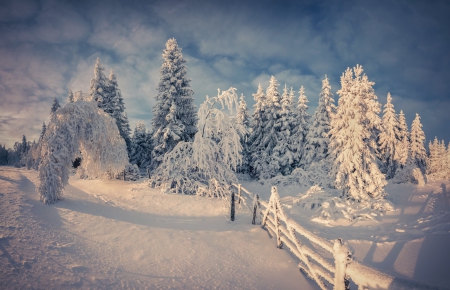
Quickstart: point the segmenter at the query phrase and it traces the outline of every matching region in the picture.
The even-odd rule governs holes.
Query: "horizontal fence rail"
[[[237,202],[241,203],[252,212],[252,224],[256,224],[256,218],[260,220],[261,226],[268,231],[270,235],[276,239],[277,248],[286,248],[300,260],[298,267],[316,282],[321,289],[327,289],[331,286],[336,290],[344,290],[349,289],[349,280],[353,281],[361,289],[443,289],[438,287],[424,284],[414,281],[393,276],[363,264],[354,258],[342,239],[331,241],[324,239],[305,229],[285,213],[281,205],[276,185],[272,187],[269,201],[261,200],[258,194],[251,193],[240,184],[232,184],[237,190]],[[254,201],[250,208],[246,203],[250,200]]]

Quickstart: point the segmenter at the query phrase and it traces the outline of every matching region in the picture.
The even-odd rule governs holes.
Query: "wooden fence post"
[[[333,246],[333,254],[335,262],[335,273],[334,290],[349,290],[349,282],[346,273],[347,264],[350,258],[350,253],[343,244],[342,239],[336,239]]]
[[[233,190],[231,193],[231,215],[230,220],[233,221],[235,220],[235,195]]]
[[[278,212],[278,204],[275,200],[273,204],[274,208],[275,227],[276,233],[277,243],[277,247],[281,249],[283,245],[281,239],[281,231],[279,227],[280,223],[280,218]]]
[[[239,184],[238,187],[238,202],[240,205],[241,201],[241,184]]]
[[[123,175],[123,180],[125,181],[126,180],[125,177],[125,170],[124,168]]]
[[[254,198],[253,205],[253,214],[252,223],[254,226],[256,222],[256,218],[257,210],[259,207],[259,196],[257,193]]]

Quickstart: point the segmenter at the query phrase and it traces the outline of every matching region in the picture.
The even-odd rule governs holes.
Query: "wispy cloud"
[[[267,87],[270,75],[276,75],[281,91],[285,83],[297,91],[302,84],[310,101],[311,112],[315,108],[324,75],[329,75],[333,92],[339,89],[339,77],[346,68],[361,63],[370,79],[376,82],[375,90],[383,104],[388,91],[392,93],[397,111],[403,109],[408,119],[420,113],[427,135],[450,139],[450,134],[440,123],[449,122],[448,105],[450,86],[450,57],[449,2],[436,0],[432,4],[419,1],[347,1],[343,2],[327,1],[197,1],[110,1],[106,3],[87,1],[21,1],[6,1],[0,10],[0,96],[2,104],[0,111],[0,144],[6,143],[10,146],[24,134],[31,139],[38,137],[43,120],[47,118],[51,101],[55,96],[64,103],[68,89],[88,91],[96,57],[100,57],[106,68],[115,70],[132,126],[142,118],[149,127],[158,80],[162,50],[167,39],[175,36],[188,62],[188,77],[191,77],[197,105],[201,103],[205,97],[232,86],[245,95],[251,109],[258,82]]]

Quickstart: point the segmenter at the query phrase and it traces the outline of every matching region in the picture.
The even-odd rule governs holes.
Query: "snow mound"
[[[305,186],[307,187],[316,185],[327,188],[333,188],[333,180],[329,174],[329,170],[330,166],[326,160],[321,161],[312,163],[306,172],[304,169],[300,168],[295,169],[289,176],[277,176],[267,180],[259,181],[263,184],[269,184],[273,186],[287,186],[294,185]]]
[[[357,202],[343,198],[334,192],[328,192],[319,186],[314,184],[310,189],[303,194],[299,194],[297,198],[292,198],[292,204],[298,206],[305,210],[313,210],[315,211],[311,217],[311,221],[328,224],[331,221],[336,221],[340,219],[351,221],[358,219],[369,219],[374,220],[383,215],[384,212],[394,210],[394,206],[390,201],[384,200],[372,200],[364,202]]]
[[[419,185],[420,186],[424,186],[426,183],[426,179],[422,172],[418,167],[411,164],[407,164],[406,166],[397,170],[393,179],[393,183],[399,184],[404,183],[414,183]]]

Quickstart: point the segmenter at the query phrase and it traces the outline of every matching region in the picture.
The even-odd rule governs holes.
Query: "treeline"
[[[217,176],[227,171],[223,168],[229,167],[235,172],[246,174],[257,180],[270,180],[274,183],[281,181],[314,182],[323,186],[327,185],[341,189],[344,198],[360,201],[385,197],[384,187],[390,178],[399,183],[423,180],[425,174],[437,178],[450,178],[450,149],[436,138],[427,151],[425,147],[425,135],[417,113],[409,131],[403,111],[397,114],[392,103],[392,96],[388,94],[383,108],[373,90],[373,84],[359,65],[344,72],[340,79],[341,88],[337,91],[338,101],[336,105],[327,76],[323,79],[318,107],[312,116],[308,113],[308,99],[302,85],[297,93],[293,87],[284,86],[281,93],[276,77],[272,76],[266,89],[259,85],[253,97],[255,101],[252,114],[249,113],[243,94],[238,101],[233,88],[213,98],[208,98],[198,112],[195,105],[185,60],[175,39],[169,39],[164,50],[151,126],[148,130],[142,122],[138,123],[132,135],[125,109],[124,101],[113,70],[107,78],[98,58],[95,66],[88,94],[69,92],[67,103],[86,100],[96,102],[98,107],[114,119],[127,148],[130,163],[149,173],[155,186],[175,187],[189,179],[186,175],[199,179],[209,178],[217,181]],[[28,142],[24,136],[22,142],[17,142],[12,150],[0,146],[0,163],[5,164],[38,168],[40,160],[39,142]],[[175,157],[174,152],[204,159],[185,159],[192,166],[179,176],[162,176],[161,171],[172,167],[182,156]],[[200,175],[200,163],[207,159],[223,163],[221,169],[211,167],[212,173],[204,168]],[[51,107],[51,120],[60,107],[56,97]],[[232,102],[236,103],[236,114],[225,114],[224,109],[233,107]],[[200,151],[194,146],[203,146],[203,157],[199,157]],[[46,127],[44,122],[40,140],[45,136]],[[239,135],[237,147],[231,150],[235,140]],[[212,182],[205,179],[203,182],[207,188]],[[223,174],[221,183],[227,182]],[[212,128],[210,132],[205,132],[205,128]]]

